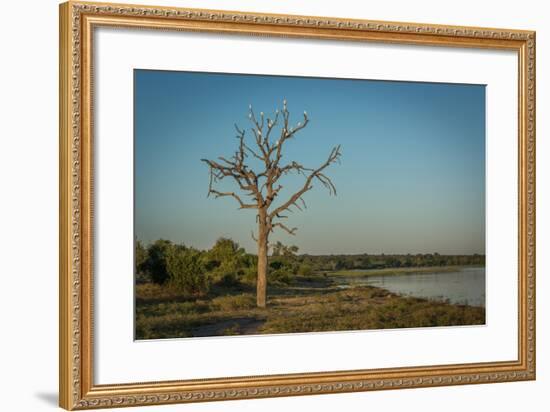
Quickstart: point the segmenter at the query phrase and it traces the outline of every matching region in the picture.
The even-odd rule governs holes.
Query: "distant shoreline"
[[[441,273],[455,272],[465,268],[484,268],[484,265],[454,265],[450,266],[437,266],[415,267],[408,267],[372,269],[361,269],[347,270],[331,271],[323,272],[330,276],[362,277],[375,276],[390,276],[408,274],[418,274]]]

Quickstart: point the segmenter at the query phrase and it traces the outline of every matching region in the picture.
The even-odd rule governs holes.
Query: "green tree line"
[[[201,250],[181,244],[177,244],[168,240],[160,239],[146,246],[137,240],[135,247],[136,278],[141,282],[152,282],[176,289],[187,294],[200,296],[208,293],[213,286],[229,287],[243,285],[255,285],[257,271],[257,256],[246,252],[238,243],[228,238],[219,238],[210,250]],[[268,268],[268,283],[290,284],[297,276],[306,277],[311,276],[315,273],[343,270],[438,266],[471,265],[485,265],[485,256],[480,254],[466,255],[414,254],[391,254],[319,255],[298,254],[298,247],[284,245],[279,241],[271,246]]]

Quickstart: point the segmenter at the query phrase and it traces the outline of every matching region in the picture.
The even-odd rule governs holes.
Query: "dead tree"
[[[288,217],[284,213],[293,209],[302,210],[307,207],[303,195],[312,189],[315,182],[320,182],[331,194],[336,195],[336,188],[330,178],[324,174],[324,170],[333,163],[339,161],[341,154],[339,145],[332,149],[326,161],[316,168],[309,168],[295,161],[282,164],[283,150],[285,143],[291,139],[309,123],[308,114],[304,112],[302,122],[298,122],[295,126],[290,126],[290,114],[287,108],[287,103],[284,99],[282,112],[277,109],[272,119],[266,116],[261,112],[258,118],[250,105],[248,117],[252,124],[251,130],[254,142],[251,146],[245,139],[245,130],[235,125],[238,142],[237,149],[230,158],[221,156],[214,160],[200,159],[209,166],[209,182],[208,195],[218,197],[232,197],[237,201],[240,209],[257,209],[258,236],[251,235],[258,245],[257,307],[265,307],[266,303],[269,236],[278,227],[293,236],[298,228],[290,228],[282,222]],[[273,203],[283,187],[279,181],[281,177],[293,173],[303,175],[305,180],[301,187],[285,201]],[[220,191],[215,188],[215,183],[227,178],[232,180],[239,189],[239,193],[232,191]],[[254,170],[246,160],[250,158],[260,165],[260,170]],[[280,128],[277,139],[271,135]]]

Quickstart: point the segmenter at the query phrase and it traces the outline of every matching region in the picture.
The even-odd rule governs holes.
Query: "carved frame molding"
[[[80,2],[71,2],[60,5],[60,406],[70,410],[81,409],[284,396],[513,381],[535,379],[535,32],[529,31],[313,17]],[[385,42],[452,47],[467,47],[514,50],[518,53],[519,69],[519,125],[518,136],[519,158],[519,252],[518,361],[315,373],[113,385],[93,385],[93,304],[92,247],[93,195],[93,145],[92,68],[93,28],[98,26],[131,27],[145,29],[204,31],[232,34]]]

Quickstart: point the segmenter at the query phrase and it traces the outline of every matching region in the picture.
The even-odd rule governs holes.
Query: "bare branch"
[[[233,166],[234,162],[233,162],[221,157],[220,160],[228,164],[224,165],[212,160],[202,159],[201,160],[209,165],[211,181],[210,187],[212,187],[212,183],[219,181],[226,177],[232,177],[243,191],[249,191],[257,195],[258,195],[257,186],[257,177],[254,172],[248,170],[245,165],[237,164]]]
[[[253,209],[257,208],[257,204],[248,204],[244,203],[240,197],[236,194],[233,192],[220,192],[216,190],[212,189],[209,189],[209,194],[213,194],[216,198],[230,196],[236,199],[240,205],[240,209]]]
[[[256,143],[262,154],[262,159],[267,165],[267,161],[269,158],[269,148],[266,146],[262,136],[264,124],[264,115],[261,111],[261,123],[259,123],[256,117],[251,105],[249,105],[249,118],[254,126],[252,130],[256,140]]]
[[[297,230],[297,228],[295,227],[291,229],[290,229],[286,226],[283,224],[279,222],[278,222],[271,225],[271,231],[272,231],[277,227],[279,227],[284,230],[291,235],[295,235],[295,233]]]
[[[310,172],[302,188],[292,195],[289,200],[270,213],[270,218],[288,209],[293,205],[301,210],[297,203],[298,199],[302,201],[305,208],[305,202],[302,197],[302,195],[313,188],[312,181],[315,179],[319,180],[329,191],[330,194],[336,194],[336,188],[331,179],[321,172],[334,162],[338,161],[341,155],[340,151],[340,147],[339,145],[333,148],[327,160],[318,168]],[[300,171],[309,170],[294,162],[295,166],[293,168]]]
[[[291,229],[280,223],[271,223],[272,219],[284,219],[288,217],[280,212],[286,211],[293,212],[293,207],[300,211],[307,208],[303,195],[313,188],[315,180],[319,182],[332,194],[336,195],[336,188],[332,181],[324,172],[326,168],[340,159],[340,146],[333,147],[326,161],[319,168],[308,168],[295,161],[282,166],[280,165],[283,154],[283,147],[287,141],[293,138],[297,133],[308,125],[309,119],[307,113],[303,112],[303,121],[291,125],[290,114],[285,99],[281,110],[276,110],[273,117],[268,117],[261,111],[258,117],[250,105],[248,116],[252,124],[253,143],[249,145],[245,138],[245,130],[234,124],[239,144],[233,155],[229,157],[220,156],[215,160],[202,159],[210,168],[208,194],[217,197],[232,197],[238,202],[241,209],[258,209],[263,208],[268,212],[268,229],[279,227],[293,235],[296,228]],[[280,178],[290,173],[296,173],[304,176],[305,180],[303,186],[291,196],[288,200],[269,212],[269,208],[279,195],[283,186],[277,183]],[[232,179],[243,193],[241,195],[231,191],[223,192],[214,188],[214,184],[226,178]],[[263,170],[254,171],[245,161],[250,155],[261,162],[264,166]],[[273,131],[280,126],[280,136],[275,142],[270,141]],[[250,203],[244,202],[240,196],[250,196]]]
[[[271,133],[274,128],[278,123],[279,113],[278,109],[275,113],[275,116],[273,120],[272,120],[268,118],[267,121],[267,125],[268,129],[265,137],[266,143],[269,147],[269,138]]]
[[[246,156],[245,151],[251,154],[256,158],[263,161],[263,158],[255,151],[246,144],[245,139],[245,131],[240,129],[237,124],[233,124],[237,132],[237,139],[239,139],[240,151],[241,154],[242,152],[246,158]]]

